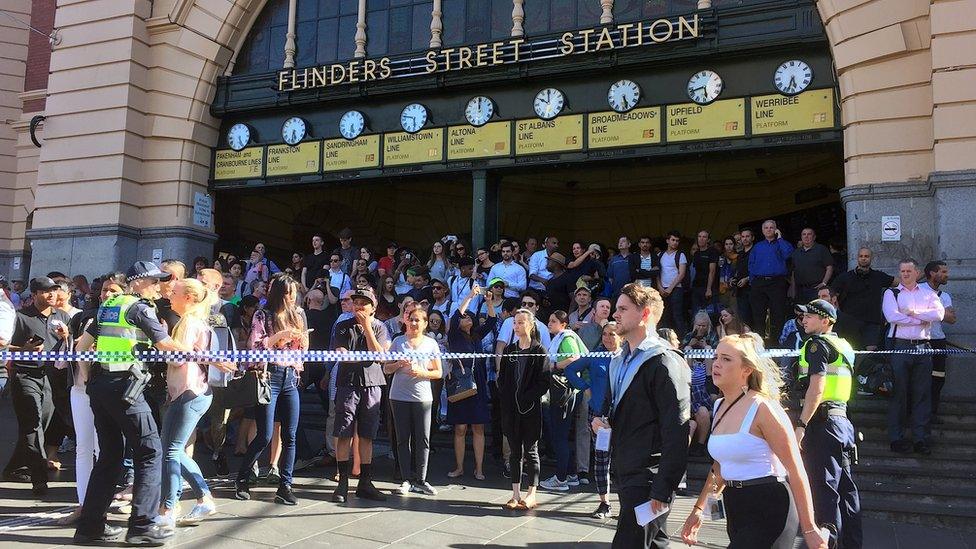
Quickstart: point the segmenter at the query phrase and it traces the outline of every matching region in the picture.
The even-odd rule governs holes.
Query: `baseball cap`
[[[795,310],[805,313],[814,314],[830,320],[836,322],[837,318],[837,310],[833,305],[826,301],[821,299],[817,299],[805,305],[797,305]]]
[[[495,277],[488,281],[488,287],[490,288],[496,285],[498,285],[507,286],[507,285],[504,279],[497,277]]]
[[[60,287],[53,279],[46,277],[39,277],[35,278],[30,281],[29,288],[31,293],[49,290]]]
[[[357,298],[366,299],[375,306],[377,303],[376,298],[372,291],[368,289],[358,289],[353,291],[349,298],[354,300]]]
[[[171,278],[171,274],[161,271],[159,267],[154,263],[149,261],[137,261],[126,271],[126,282],[131,282],[138,279],[147,278],[154,278],[163,281],[167,281]]]

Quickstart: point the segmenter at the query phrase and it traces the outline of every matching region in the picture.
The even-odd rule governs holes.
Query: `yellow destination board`
[[[443,144],[444,128],[433,128],[412,134],[404,132],[384,134],[384,165],[388,166],[432,162],[439,162],[443,160]]]
[[[240,151],[226,150],[215,151],[214,180],[220,180],[255,178],[261,177],[264,160],[264,150],[262,146],[244,148]]]
[[[666,106],[667,118],[667,138],[669,142],[674,142],[722,138],[741,137],[745,135],[745,112],[744,108],[745,98],[717,101],[708,105],[700,105],[693,103],[670,105]]]
[[[833,128],[835,123],[833,89],[808,91],[791,97],[775,94],[751,98],[751,126],[753,134],[767,134]]]
[[[537,119],[517,120],[516,125],[516,153],[520,155],[582,150],[583,142],[583,115],[575,115],[559,117],[548,121]]]
[[[321,141],[301,143],[295,146],[285,144],[268,146],[266,158],[267,168],[266,173],[267,177],[313,173],[319,172]]]
[[[648,145],[660,143],[661,115],[661,107],[651,107],[647,108],[634,109],[625,113],[619,113],[610,111],[588,114],[588,142],[589,148],[599,148]]]
[[[380,135],[365,135],[352,140],[347,140],[343,138],[324,140],[324,171],[334,171],[375,168],[379,167],[379,151]]]
[[[481,127],[467,126],[453,126],[448,128],[448,141],[447,152],[448,160],[454,160],[493,157],[505,157],[511,155],[511,121],[489,123]]]

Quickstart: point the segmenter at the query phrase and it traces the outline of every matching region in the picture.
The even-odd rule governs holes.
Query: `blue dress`
[[[467,369],[474,367],[474,378],[478,391],[477,395],[455,402],[448,402],[447,423],[454,425],[469,425],[488,424],[490,420],[490,398],[487,377],[487,361],[492,359],[480,358],[478,359],[456,359],[450,361],[453,368],[463,367]],[[484,336],[492,331],[497,319],[489,316],[481,326],[472,326],[472,338],[466,337],[459,327],[460,314],[456,312],[450,319],[448,335],[448,348],[449,352],[468,353],[482,353],[481,343]]]

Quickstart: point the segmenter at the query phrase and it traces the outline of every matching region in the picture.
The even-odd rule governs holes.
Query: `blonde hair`
[[[530,328],[529,332],[530,338],[533,342],[538,342],[540,336],[535,322],[536,318],[534,313],[528,309],[523,308],[519,308],[512,314],[513,322],[513,332],[514,330],[514,323],[517,316],[522,315],[529,317],[529,324]]]
[[[750,333],[743,335],[726,335],[719,343],[727,343],[736,348],[744,365],[752,369],[747,379],[747,385],[749,389],[755,391],[772,400],[779,401],[781,397],[780,389],[784,385],[779,368],[772,359],[761,355],[766,351],[761,338],[758,334]]]
[[[192,298],[193,303],[189,305],[174,328],[173,335],[173,339],[182,342],[190,325],[196,322],[205,323],[209,316],[212,304],[215,302],[215,295],[206,288],[203,283],[195,279],[183,279],[178,282],[186,293]]]

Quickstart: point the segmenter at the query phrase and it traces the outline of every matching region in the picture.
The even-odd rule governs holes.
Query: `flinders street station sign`
[[[701,32],[699,15],[689,15],[564,32],[561,36],[536,39],[515,38],[503,41],[489,42],[472,45],[429,50],[423,55],[400,59],[385,57],[374,59],[359,59],[342,63],[278,71],[276,86],[279,92],[319,89],[334,86],[517,63],[538,61],[573,55],[627,48],[634,48],[658,44],[700,38]]]

